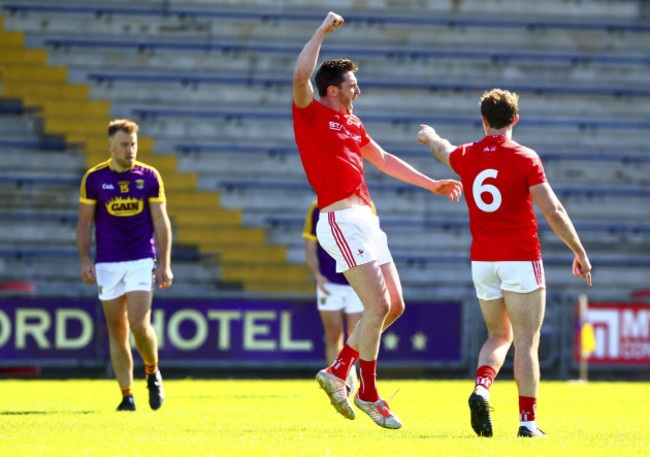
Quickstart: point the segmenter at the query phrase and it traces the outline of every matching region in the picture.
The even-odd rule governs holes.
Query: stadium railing
[[[24,106],[20,100],[8,99],[0,99],[0,114],[10,114],[31,115],[35,115],[41,111],[41,107],[28,107]],[[0,75],[2,73],[0,70]]]
[[[419,15],[389,14],[363,14],[352,12],[346,12],[345,20],[349,23],[361,23],[372,26],[383,26],[396,24],[412,26],[455,28],[473,27],[477,28],[520,29],[528,31],[547,30],[588,30],[612,33],[627,32],[637,32],[646,33],[650,32],[650,23],[643,21],[599,21],[581,20],[503,19],[449,16],[439,16],[435,17]],[[78,14],[99,17],[123,15],[128,16],[147,16],[193,18],[217,18],[245,20],[267,23],[292,22],[303,22],[314,23],[322,20],[322,12],[279,11],[281,12],[203,8],[177,8],[166,6],[160,8],[146,7],[124,7],[100,5],[88,6],[46,5],[41,4],[7,3],[1,8],[11,14],[27,14],[31,12],[58,14]]]
[[[287,110],[270,110],[266,109],[244,110],[196,109],[181,109],[145,107],[132,109],[132,114],[142,119],[177,118],[219,119],[227,121],[252,119],[253,120],[291,120],[291,113]],[[618,130],[650,130],[650,121],[630,119],[624,120],[619,119],[557,118],[545,118],[527,117],[519,122],[520,126],[550,127],[558,129],[575,128],[581,130],[605,129]],[[363,118],[366,123],[372,122],[387,123],[395,125],[417,125],[422,122],[422,114],[411,115],[402,113],[388,114],[364,113]],[[463,125],[479,127],[482,125],[480,120],[473,116],[428,115],[428,121],[440,125]]]
[[[175,153],[182,154],[222,154],[226,153],[247,154],[258,154],[272,156],[298,156],[298,148],[294,145],[288,146],[275,145],[267,146],[254,144],[230,143],[183,143],[174,143],[172,148]],[[644,153],[632,153],[626,152],[618,153],[588,152],[562,151],[549,152],[537,151],[542,161],[552,161],[575,160],[592,162],[607,162],[627,164],[637,164],[650,162],[650,154]],[[389,152],[401,157],[430,157],[431,153],[425,148],[419,147],[415,148],[391,147]]]
[[[88,81],[98,84],[112,84],[122,82],[142,83],[144,84],[154,82],[196,86],[205,85],[228,85],[274,87],[291,87],[293,81],[289,78],[271,78],[263,77],[184,74],[153,74],[130,72],[102,72],[92,71],[87,76]],[[641,87],[593,86],[585,85],[575,86],[539,84],[499,83],[509,90],[523,93],[528,92],[538,95],[546,94],[611,96],[616,97],[650,97],[650,89]],[[451,82],[423,80],[419,81],[384,81],[368,79],[364,79],[363,86],[369,88],[383,88],[425,90],[433,92],[442,91],[464,92],[469,91],[483,91],[487,87],[493,87],[499,85],[494,82],[467,82],[457,81]]]
[[[80,150],[84,147],[84,143],[68,142],[62,139],[6,139],[0,138],[0,148],[5,149],[19,149],[42,150],[76,151]]]
[[[622,65],[639,65],[644,66],[650,64],[650,56],[643,53],[631,53],[593,54],[539,51],[535,52],[497,51],[474,51],[458,49],[437,49],[410,47],[395,47],[385,46],[373,48],[365,46],[361,47],[331,45],[321,49],[321,56],[342,55],[353,55],[361,57],[380,57],[391,59],[425,60],[429,59],[476,60],[483,60],[492,63],[519,62],[533,62],[537,63],[548,62],[571,64],[588,64],[592,63]],[[44,46],[56,49],[85,48],[107,48],[130,49],[140,52],[153,52],[160,50],[231,53],[235,54],[245,52],[282,54],[294,56],[298,55],[303,48],[293,45],[256,43],[244,44],[235,42],[231,43],[220,43],[213,41],[176,41],[141,39],[92,39],[70,38],[48,38],[44,40]]]
[[[79,257],[78,250],[73,248],[68,249],[41,247],[43,248],[29,247],[16,247],[14,248],[0,248],[0,257],[12,259],[58,258],[75,259]],[[205,253],[199,252],[194,246],[178,246],[174,245],[172,248],[171,260],[186,261],[190,261],[213,260],[218,258],[218,254],[212,253]]]
[[[27,175],[17,175],[11,174],[7,175],[3,174],[0,177],[0,184],[7,184],[14,185],[18,187],[28,185],[28,186],[39,185],[70,186],[79,187],[80,178],[77,176],[49,176]]]
[[[612,234],[650,234],[650,224],[637,221],[631,222],[619,221],[615,222],[609,221],[576,221],[574,225],[578,232],[604,232]],[[423,228],[423,229],[434,228],[444,230],[469,229],[469,223],[467,219],[434,219],[424,218],[420,219],[408,218],[393,218],[383,217],[381,221],[382,227],[390,227]],[[265,223],[272,227],[302,227],[304,224],[304,217],[288,215],[286,216],[270,216],[265,219]],[[553,231],[547,223],[539,221],[539,229],[543,231]]]
[[[569,197],[585,197],[589,198],[604,197],[624,198],[633,197],[650,198],[650,189],[643,187],[621,187],[585,186],[556,186],[553,191],[560,196]],[[311,189],[306,181],[287,180],[241,179],[218,179],[217,186],[223,191],[254,190],[267,191],[271,190],[292,191],[298,190],[307,191]],[[373,192],[394,192],[398,193],[415,192],[429,192],[418,187],[405,183],[399,182],[395,183],[372,183]],[[2,176],[0,176],[0,182],[2,182]]]

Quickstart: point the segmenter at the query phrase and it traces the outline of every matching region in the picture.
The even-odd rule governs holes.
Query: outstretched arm
[[[424,125],[420,125],[421,129],[417,136],[418,141],[423,144],[427,144],[436,158],[447,165],[450,166],[449,158],[451,153],[457,148],[447,140],[440,137],[432,127],[422,124]]]
[[[330,11],[323,22],[318,28],[312,37],[306,44],[298,57],[295,68],[293,78],[293,100],[297,106],[303,108],[309,105],[313,99],[314,95],[314,90],[310,78],[315,69],[320,50],[321,45],[326,35],[330,33],[343,24],[344,21],[342,17]]]
[[[530,192],[533,198],[542,211],[546,219],[550,226],[557,235],[571,250],[575,255],[573,262],[573,274],[578,277],[585,278],[589,286],[591,286],[591,265],[577,233],[565,209],[557,197],[548,183],[543,183],[530,187]]]
[[[383,172],[402,181],[427,189],[436,194],[449,196],[450,202],[454,200],[459,201],[462,191],[462,184],[455,180],[450,179],[438,180],[434,180],[423,174],[399,158],[385,151],[372,139],[368,144],[361,148],[361,152],[364,158],[370,162]]]

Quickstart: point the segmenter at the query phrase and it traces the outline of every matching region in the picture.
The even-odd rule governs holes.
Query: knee
[[[130,321],[129,324],[131,331],[136,337],[143,336],[147,335],[149,331],[150,325],[147,321]]]
[[[390,304],[390,308],[387,317],[393,321],[398,318],[402,315],[405,309],[405,305],[404,300],[400,298],[395,300]]]
[[[365,308],[363,314],[363,321],[371,321],[378,325],[386,319],[390,312],[391,307],[389,301],[381,297],[371,303],[365,304]]]
[[[391,305],[389,301],[383,298],[378,301],[376,305],[373,309],[373,313],[382,319],[384,319],[390,314],[391,310]]]
[[[122,340],[128,332],[129,325],[127,319],[107,319],[106,323],[109,336],[112,339],[118,340]]]
[[[504,329],[502,330],[489,332],[488,339],[494,340],[498,340],[502,344],[507,344],[509,345],[513,343],[514,339],[513,334],[511,329]]]
[[[540,336],[539,332],[531,335],[525,335],[516,337],[514,343],[515,349],[520,352],[524,352],[528,351],[532,352],[536,352],[539,346],[539,342]]]

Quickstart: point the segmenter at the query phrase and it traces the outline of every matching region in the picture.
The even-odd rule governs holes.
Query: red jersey
[[[546,182],[545,172],[539,156],[532,150],[502,136],[489,136],[478,142],[461,145],[451,153],[449,159],[451,167],[461,178],[469,211],[470,225],[473,240],[471,250],[471,261],[532,261],[541,259],[541,249],[537,233],[538,227],[529,187]]]
[[[335,202],[346,198],[355,193],[369,205],[371,201],[363,169],[363,158],[359,149],[367,144],[371,140],[359,118],[351,114],[340,113],[329,108],[314,99],[306,108],[299,108],[294,102],[292,107],[295,138],[307,178],[317,195],[319,208],[323,208]]]

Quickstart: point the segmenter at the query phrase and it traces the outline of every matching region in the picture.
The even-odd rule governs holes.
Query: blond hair
[[[114,119],[109,122],[108,129],[108,136],[111,137],[118,131],[123,131],[128,134],[133,134],[138,132],[139,128],[138,124],[128,119]]]

